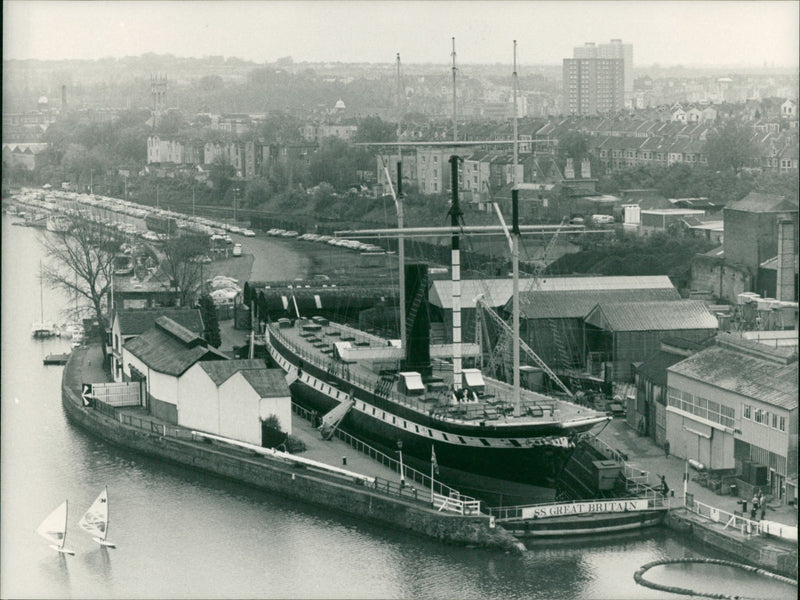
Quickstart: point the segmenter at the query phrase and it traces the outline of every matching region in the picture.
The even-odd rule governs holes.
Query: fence
[[[137,428],[156,435],[189,441],[196,441],[200,439],[227,447],[285,459],[289,463],[302,463],[308,468],[329,476],[344,478],[348,482],[355,481],[358,485],[369,486],[375,491],[431,505],[431,495],[428,489],[419,489],[402,482],[398,483],[378,477],[368,477],[294,455],[241,442],[172,425],[144,416],[138,416],[122,412],[109,405],[96,401],[95,409],[125,425]],[[472,498],[460,495],[457,491],[439,482],[434,482],[435,488],[444,493],[434,495],[434,501],[437,496],[450,498],[440,509],[464,515],[480,515],[480,503]],[[359,451],[366,453],[383,464],[399,472],[399,462],[385,455],[343,432],[336,431],[338,437]],[[426,476],[404,465],[405,476],[413,481],[424,482]],[[311,413],[293,404],[293,409],[307,418]]]
[[[724,523],[724,529],[732,528],[740,531],[742,535],[748,537],[759,534],[768,535],[792,541],[797,542],[797,527],[769,521],[756,521],[711,506],[694,499],[693,494],[686,493],[685,505],[688,510],[715,523]]]
[[[633,493],[645,493],[654,489],[649,484],[649,476],[648,472],[633,467],[627,463],[626,458],[620,451],[612,448],[607,444],[596,436],[586,436],[584,440],[605,456],[619,464],[623,469],[623,473],[626,483],[626,489]]]
[[[431,477],[404,464],[403,469],[404,478],[429,489],[433,486],[434,498],[437,494],[451,498],[460,498],[465,502],[478,502],[474,498],[463,495],[457,490],[431,478]],[[357,438],[337,428],[333,435],[340,440],[379,463],[399,473],[400,469],[399,460],[385,454],[363,442]],[[309,421],[313,420],[311,412],[292,402],[292,411]]]

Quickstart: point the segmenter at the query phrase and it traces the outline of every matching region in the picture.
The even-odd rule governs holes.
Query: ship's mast
[[[453,36],[452,41],[452,50],[451,54],[452,58],[453,92],[453,140],[454,142],[458,140],[457,129],[457,116],[456,77],[457,73],[455,43],[455,39]]]
[[[401,234],[398,240],[398,249],[399,273],[398,279],[399,291],[400,333],[401,347],[408,353],[406,337],[407,333],[405,287],[405,263],[404,238]],[[395,200],[397,215],[398,229],[402,230],[404,226],[402,182],[402,147],[398,145],[397,180],[397,192]],[[402,112],[403,103],[401,99],[401,91],[404,97],[405,90],[401,90],[402,81],[400,67],[400,54],[397,52],[396,63],[396,92],[397,114],[397,139],[399,145],[400,140]],[[390,186],[392,180],[389,178]]]
[[[451,171],[452,204],[450,208],[451,224],[454,232],[451,236],[451,269],[453,317],[452,316],[453,338],[453,386],[455,390],[460,390],[462,381],[461,320],[461,295],[460,272],[460,239],[457,228],[460,224],[461,213],[458,194],[458,156],[453,155],[450,157]]]
[[[516,39],[514,40],[513,69],[512,77],[513,99],[513,154],[512,177],[512,273],[513,278],[512,297],[512,326],[513,330],[512,341],[513,367],[513,399],[515,415],[519,416],[521,412],[520,385],[520,362],[519,321],[519,253],[520,237],[518,207],[518,192],[516,185],[518,154],[517,101]]]

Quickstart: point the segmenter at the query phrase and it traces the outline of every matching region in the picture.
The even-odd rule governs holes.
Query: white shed
[[[274,415],[279,420],[281,431],[292,434],[291,396],[282,371],[278,369],[268,369],[263,361],[255,359],[199,362],[192,366],[181,378],[181,393],[178,399],[178,425],[256,445],[262,445],[262,423]]]

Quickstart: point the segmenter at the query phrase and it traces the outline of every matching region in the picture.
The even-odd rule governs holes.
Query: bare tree
[[[183,235],[171,238],[165,242],[163,249],[164,256],[161,262],[159,271],[156,277],[165,281],[169,286],[177,291],[180,304],[185,307],[192,303],[202,283],[202,260],[209,248],[209,240],[206,236],[198,235]]]
[[[98,225],[86,220],[73,219],[68,230],[63,232],[50,232],[43,238],[43,244],[46,254],[51,260],[42,270],[42,280],[50,286],[59,288],[65,291],[71,296],[76,295],[88,300],[98,321],[102,341],[105,342],[106,328],[106,299],[111,286],[114,254],[119,248],[119,243]],[[103,343],[104,357],[106,351]]]

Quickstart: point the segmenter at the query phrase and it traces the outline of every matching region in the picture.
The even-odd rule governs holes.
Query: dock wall
[[[524,547],[513,535],[500,527],[491,527],[489,515],[463,516],[439,512],[425,505],[386,495],[355,484],[336,481],[317,473],[311,473],[302,468],[274,462],[268,458],[222,450],[212,445],[181,440],[127,426],[93,409],[83,407],[81,400],[72,389],[62,383],[62,404],[69,419],[78,426],[112,444],[187,467],[201,470],[313,505],[322,506],[373,522],[416,533],[448,543],[472,545],[509,551],[523,551]],[[71,366],[68,362],[64,375]]]
[[[680,532],[731,556],[761,568],[796,580],[798,572],[797,549],[780,542],[770,543],[768,538],[757,536],[747,539],[719,529],[719,524],[705,523],[695,517],[684,508],[670,510],[664,522],[668,528]]]

